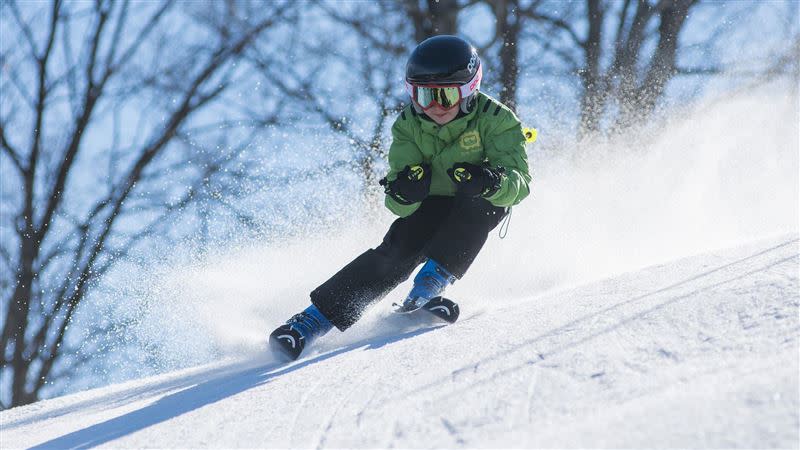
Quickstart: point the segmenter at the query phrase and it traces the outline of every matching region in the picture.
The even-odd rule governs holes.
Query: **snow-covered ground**
[[[390,315],[388,301],[381,304],[349,333],[332,332],[314,351],[295,363],[281,366],[267,356],[249,357],[48,400],[0,413],[2,448],[171,447],[429,448],[438,447],[699,447],[796,448],[800,445],[799,357],[800,247],[796,232],[709,253],[693,256],[560,291],[493,304],[467,297],[462,300],[462,320],[451,326]]]
[[[215,363],[48,400],[0,412],[0,448],[152,448],[309,447],[323,448],[587,447],[800,448],[800,286],[799,114],[795,96],[781,84],[704,103],[672,118],[663,133],[588,144],[578,161],[565,154],[536,162],[532,196],[515,209],[508,236],[502,241],[493,234],[466,277],[447,290],[462,306],[462,318],[453,325],[390,315],[391,300],[405,294],[411,283],[404,283],[346,333],[331,332],[297,363],[279,365],[264,352],[267,332],[308,304],[308,292],[368,247],[377,245],[393,217],[385,211],[368,220],[286,242],[243,244],[184,266],[154,264],[152,274],[131,273],[130,286],[143,290],[142,299],[110,298],[122,307],[130,305],[142,320],[124,331],[156,353],[147,355],[160,372],[220,359]]]

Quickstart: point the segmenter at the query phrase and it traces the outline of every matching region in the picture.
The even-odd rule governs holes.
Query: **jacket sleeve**
[[[516,205],[529,195],[529,186],[531,179],[525,145],[525,139],[520,121],[513,112],[503,106],[501,112],[490,124],[484,146],[487,158],[492,166],[500,166],[506,169],[500,189],[486,200],[496,206],[504,207]]]
[[[397,178],[397,174],[404,169],[407,165],[411,166],[423,163],[423,156],[413,138],[413,130],[409,129],[412,126],[411,119],[406,120],[407,113],[396,120],[392,127],[392,142],[390,146],[388,157],[389,167],[389,172],[387,176],[387,181],[393,181]],[[385,197],[385,206],[393,213],[401,217],[405,217],[410,215],[420,207],[420,202],[409,205],[400,204],[387,194]]]

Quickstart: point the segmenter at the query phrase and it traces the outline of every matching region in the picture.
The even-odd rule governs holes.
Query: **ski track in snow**
[[[794,448],[800,446],[798,409],[799,257],[798,236],[794,234],[687,258],[567,290],[497,306],[464,304],[465,317],[450,327],[432,321],[418,324],[382,313],[394,334],[374,336],[350,343],[337,337],[297,362],[282,366],[268,358],[225,362],[44,401],[0,413],[2,448],[176,447],[403,448],[546,447],[708,447]]]

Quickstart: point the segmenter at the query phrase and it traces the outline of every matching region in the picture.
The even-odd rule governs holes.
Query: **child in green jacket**
[[[410,56],[406,71],[406,87],[413,101],[401,113],[392,128],[393,139],[389,152],[389,174],[380,182],[385,187],[387,208],[398,215],[380,245],[363,253],[311,293],[311,305],[270,334],[270,345],[280,354],[295,360],[308,343],[335,327],[343,331],[356,322],[366,308],[381,299],[422,264],[411,291],[398,310],[412,311],[440,300],[446,287],[463,277],[484,244],[490,231],[497,226],[510,209],[529,194],[530,177],[521,122],[510,109],[479,91],[483,67],[475,48],[459,37],[443,35],[430,38],[419,44]]]

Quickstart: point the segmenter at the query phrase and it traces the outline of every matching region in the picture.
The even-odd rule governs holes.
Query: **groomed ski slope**
[[[593,283],[493,307],[468,298],[462,302],[462,319],[452,327],[390,315],[387,301],[354,335],[363,337],[355,343],[335,331],[312,353],[291,365],[280,365],[266,357],[217,364],[58,398],[2,412],[2,448],[171,447],[407,448],[512,447],[700,447],[798,448],[800,423],[798,417],[799,247],[796,233],[687,258]]]

